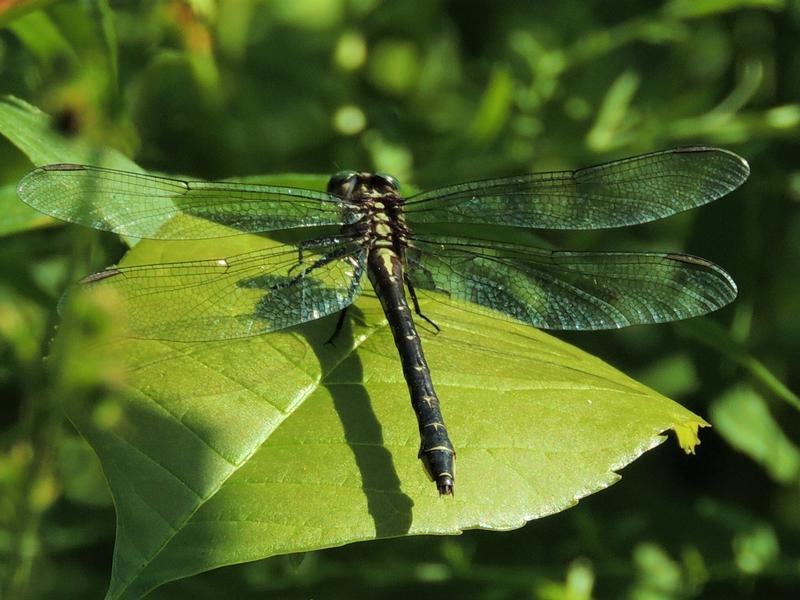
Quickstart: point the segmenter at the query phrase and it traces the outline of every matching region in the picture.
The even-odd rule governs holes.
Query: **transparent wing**
[[[576,252],[549,251],[528,247],[462,238],[440,237],[426,240],[413,239],[413,248],[408,249],[408,275],[416,288],[446,292],[454,299],[471,302],[492,309],[537,328],[567,330],[595,330],[679,320],[704,314],[726,305],[736,297],[737,289],[731,277],[719,267],[704,259],[681,254]]]
[[[123,305],[131,337],[180,341],[207,341],[245,337],[278,330],[326,316],[349,306],[360,292],[365,260],[362,246],[357,242],[332,239],[323,245],[303,248],[301,260],[298,247],[284,245],[221,259],[111,268],[84,278],[81,287],[110,289],[118,293]]]
[[[746,161],[732,152],[716,148],[688,147],[647,154],[574,171],[553,172],[465,183],[441,188],[413,196],[406,204],[408,223],[458,223],[491,224],[550,229],[596,229],[631,225],[659,219],[712,201],[735,189],[745,181],[750,171]]]
[[[260,232],[301,227],[343,224],[347,217],[343,214],[341,200],[324,192],[260,185],[220,182],[187,181],[145,174],[71,164],[55,164],[37,168],[25,175],[18,185],[17,193],[23,201],[38,211],[62,220],[138,238],[169,239],[203,239],[235,234],[217,226],[224,225],[242,232]],[[183,214],[198,218],[174,218]]]

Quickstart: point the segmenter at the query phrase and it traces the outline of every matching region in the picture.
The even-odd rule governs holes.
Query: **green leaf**
[[[24,15],[43,8],[47,7],[47,5],[52,4],[54,0],[18,0],[16,1],[3,3],[0,7],[0,27],[5,27],[19,19],[24,18]]]
[[[752,377],[763,385],[773,394],[796,409],[800,410],[800,397],[791,390],[760,361],[747,350],[741,343],[736,340],[722,326],[710,319],[695,319],[690,326],[687,322],[682,322],[675,325],[676,330],[684,337],[698,341],[713,349],[730,360],[742,366]]]
[[[116,150],[96,145],[83,138],[65,136],[59,133],[54,127],[50,116],[22,100],[12,96],[6,96],[0,99],[0,132],[29,158],[34,165],[62,162],[69,162],[114,168],[131,171],[143,171],[140,167]]]
[[[44,11],[34,10],[12,21],[9,27],[30,52],[41,63],[54,67],[57,61],[61,60],[68,64],[74,64],[78,62],[78,58],[74,49],[64,37],[55,23]]]
[[[731,445],[762,465],[775,480],[786,484],[797,481],[800,474],[800,450],[783,431],[771,414],[763,398],[748,386],[738,386],[729,390],[713,403],[711,409],[712,418],[720,433]]]
[[[574,505],[580,499],[619,480],[617,471],[663,440],[663,431],[674,428],[685,451],[693,451],[702,419],[582,351],[534,329],[455,306],[440,297],[424,297],[424,310],[443,328],[440,334],[420,331],[457,454],[455,498],[440,498],[417,460],[418,432],[392,337],[375,298],[367,294],[358,301],[334,348],[324,343],[334,329],[336,316],[275,334],[215,343],[191,344],[122,338],[99,347],[67,345],[80,361],[55,357],[55,364],[90,364],[92,350],[105,362],[116,356],[124,370],[125,385],[115,394],[72,394],[66,406],[69,416],[98,453],[115,499],[118,525],[110,598],[135,598],[164,583],[224,565],[379,538],[415,534],[455,534],[470,528],[507,530]],[[273,242],[245,235],[226,240],[224,248],[203,242],[141,243],[125,258],[125,264],[223,256]],[[124,315],[105,297],[114,319]]]
[[[143,172],[142,168],[118,151],[92,143],[83,137],[70,137],[60,134],[54,127],[50,116],[24,101],[12,96],[5,96],[0,101],[0,133],[28,157],[33,164],[38,166],[47,164],[68,162],[113,168],[128,171]],[[0,187],[0,210],[4,216],[0,223],[0,236],[36,228],[61,222],[44,215],[21,202],[17,196],[15,183]],[[252,176],[234,179],[245,183],[268,183],[281,186],[293,186],[314,189],[324,189],[328,177],[300,174],[282,174],[269,176]]]
[[[0,133],[26,155],[35,166],[60,162],[69,162],[109,167],[138,172],[143,169],[116,150],[95,145],[83,138],[70,137],[60,134],[54,127],[50,116],[24,101],[12,96],[5,96],[0,101]],[[16,183],[0,187],[0,210],[4,216],[0,224],[0,236],[36,228],[58,222],[35,211],[24,204],[16,197]]]
[[[400,363],[378,301],[368,293],[352,309],[348,325],[332,347],[324,343],[334,329],[335,316],[271,335],[213,343],[193,344],[109,337],[125,317],[116,298],[96,292],[87,306],[79,294],[71,304],[56,340],[52,360],[68,415],[98,454],[114,498],[118,528],[109,598],[138,597],[166,582],[225,565],[378,538],[416,534],[454,534],[469,528],[510,529],[563,509],[618,480],[617,471],[663,440],[662,432],[673,428],[683,449],[693,451],[703,420],[588,354],[534,329],[455,305],[434,294],[423,297],[426,312],[443,328],[440,334],[420,331],[457,454],[456,498],[439,498],[417,460],[418,436]],[[0,129],[37,164],[67,160],[140,170],[123,156],[54,133],[45,114],[13,99],[0,103]],[[274,242],[258,235],[239,235],[223,242],[141,242],[122,264],[149,263],[219,257],[249,251]],[[319,178],[305,180],[309,188],[319,185]]]
[[[0,187],[0,214],[4,215],[0,222],[0,236],[2,236],[22,231],[38,228],[52,223],[52,219],[33,209],[20,201],[16,193],[16,183]]]
[[[783,0],[672,0],[661,9],[665,15],[678,19],[705,18],[714,15],[727,13],[746,8],[759,8],[775,10],[780,10],[784,5]]]
[[[509,117],[513,100],[515,82],[509,68],[502,66],[494,69],[487,85],[473,121],[470,126],[470,136],[474,139],[482,142],[494,139],[501,131]]]

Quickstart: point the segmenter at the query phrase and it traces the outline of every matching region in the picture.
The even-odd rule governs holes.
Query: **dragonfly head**
[[[381,193],[397,192],[400,186],[398,181],[393,176],[382,173],[361,173],[354,171],[340,171],[333,175],[329,180],[327,187],[327,191],[342,198],[349,198],[362,186],[366,187]]]

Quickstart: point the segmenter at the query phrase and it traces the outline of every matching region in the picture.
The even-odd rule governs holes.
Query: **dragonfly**
[[[441,496],[454,494],[456,451],[448,433],[414,317],[439,326],[423,312],[416,291],[440,292],[452,300],[488,310],[493,314],[546,330],[596,330],[673,321],[709,313],[730,303],[738,293],[733,279],[718,265],[693,255],[667,252],[576,252],[537,248],[517,234],[521,229],[580,230],[623,227],[656,220],[711,202],[738,188],[750,174],[747,161],[728,150],[696,145],[650,153],[580,169],[538,173],[461,183],[403,197],[398,181],[386,174],[343,171],[331,176],[326,191],[230,182],[195,181],[75,164],[53,164],[35,168],[18,183],[18,196],[33,208],[61,220],[137,238],[168,240],[197,240],[249,233],[284,232],[295,234],[294,241],[218,259],[113,267],[83,278],[82,286],[111,288],[123,297],[132,337],[195,342],[231,339],[268,333],[339,313],[336,333],[341,329],[347,310],[369,281],[380,301],[398,352],[420,434],[419,459]]]

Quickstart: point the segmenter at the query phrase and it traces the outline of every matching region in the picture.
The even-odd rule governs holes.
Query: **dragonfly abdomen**
[[[452,495],[454,481],[454,463],[455,453],[442,417],[439,401],[433,386],[429,369],[404,292],[402,262],[396,251],[380,244],[373,247],[368,258],[368,274],[388,321],[399,353],[413,408],[417,417],[421,441],[419,456],[427,473],[436,484],[440,495]]]

